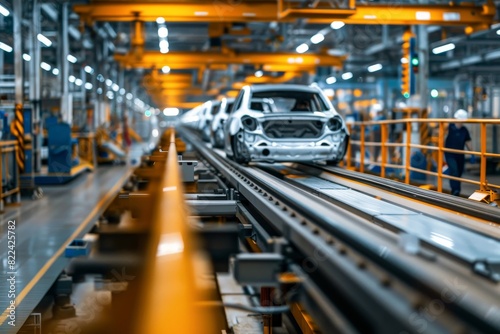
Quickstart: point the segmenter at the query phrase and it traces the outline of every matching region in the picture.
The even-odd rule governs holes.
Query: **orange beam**
[[[288,2],[284,0],[252,1],[241,1],[236,4],[232,4],[220,1],[213,2],[193,1],[175,1],[164,3],[143,1],[137,1],[116,2],[110,1],[93,1],[87,5],[74,5],[73,10],[84,20],[89,24],[95,21],[133,21],[138,13],[141,21],[155,21],[157,17],[163,17],[169,22],[247,22],[260,21],[269,22],[273,21],[288,22],[298,19],[307,19],[309,23],[319,23],[328,24],[335,20],[341,20],[348,24],[422,25],[435,24],[445,26],[474,26],[479,27],[492,24],[495,16],[496,10],[494,3],[490,0],[483,6],[476,5],[472,2],[456,5],[452,3],[448,4],[426,5],[402,4],[357,4],[352,0],[344,7],[341,3],[334,8],[330,2],[320,2],[315,8],[299,8],[300,2]]]
[[[139,62],[132,54],[122,55],[115,55],[115,60],[126,67],[133,67],[150,68],[155,66],[160,67],[167,65],[172,68],[176,68],[184,66],[190,66],[190,68],[222,64],[249,64],[281,66],[284,65],[292,65],[297,68],[307,68],[319,66],[329,66],[342,67],[345,57],[331,56],[327,54],[316,54],[278,53],[265,53],[257,52],[253,53],[229,54],[225,54],[213,52],[172,52],[165,54],[158,52],[146,51]]]

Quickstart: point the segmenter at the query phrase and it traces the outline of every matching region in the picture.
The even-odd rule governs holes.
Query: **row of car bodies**
[[[344,121],[334,108],[329,100],[318,86],[294,85],[251,85],[243,87],[235,99],[225,98],[220,101],[210,101],[184,114],[181,121],[187,126],[197,129],[201,134],[202,139],[211,142],[213,147],[224,149],[226,156],[240,163],[247,163],[251,161],[280,162],[326,162],[334,165],[344,157],[348,143],[349,135]]]

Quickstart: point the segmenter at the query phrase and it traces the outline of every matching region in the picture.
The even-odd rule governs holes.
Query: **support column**
[[[30,78],[29,82],[30,92],[30,99],[32,107],[31,117],[33,129],[38,132],[38,135],[34,136],[33,147],[33,167],[34,172],[39,172],[41,168],[41,131],[39,131],[40,125],[40,114],[41,92],[41,71],[40,67],[41,59],[41,54],[40,43],[37,38],[37,34],[41,33],[40,6],[38,0],[33,0],[32,15],[32,20],[31,24],[32,30],[31,38],[32,42],[31,44],[32,48],[30,53],[31,57],[30,66]]]
[[[59,56],[61,64],[60,74],[61,76],[61,91],[60,110],[63,121],[71,125],[73,120],[72,101],[69,91],[69,80],[68,82],[70,65],[67,59],[69,52],[69,44],[68,21],[68,9],[69,4],[66,2],[62,4],[60,18],[59,41],[60,45],[60,54]]]
[[[14,51],[14,64],[15,86],[15,97],[14,124],[12,133],[16,139],[17,143],[16,159],[19,170],[22,173],[28,170],[33,170],[26,168],[25,140],[24,125],[24,110],[23,106],[24,98],[23,94],[24,90],[22,54],[22,33],[21,29],[22,15],[22,5],[21,1],[15,1],[13,4],[13,37],[14,43],[13,47]],[[3,209],[3,200],[0,204]]]
[[[22,1],[14,1],[13,6],[13,39],[14,43],[13,47],[14,51],[14,63],[15,85],[15,103],[23,105],[24,100],[24,86],[23,75],[22,40],[23,40],[21,24],[22,20]],[[2,54],[2,65],[3,63],[3,52]]]
[[[428,107],[428,101],[429,97],[428,90],[429,68],[429,44],[428,37],[427,26],[423,25],[418,27],[418,48],[419,70],[417,80],[417,91],[420,96],[420,108],[424,109]]]

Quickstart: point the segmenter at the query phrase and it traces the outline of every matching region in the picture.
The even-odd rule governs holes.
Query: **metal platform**
[[[63,254],[67,244],[74,239],[80,237],[89,231],[96,220],[113,199],[131,173],[133,168],[126,166],[115,166],[113,167],[100,167],[93,173],[83,175],[71,183],[56,187],[44,187],[45,197],[39,200],[25,203],[20,207],[12,208],[2,215],[0,229],[2,233],[0,244],[5,246],[0,251],[3,259],[7,259],[7,221],[16,220],[16,239],[16,328],[7,324],[7,308],[9,304],[7,297],[8,284],[6,279],[0,280],[0,308],[2,313],[0,317],[0,333],[16,333],[43,297],[69,261]],[[6,260],[0,263],[2,273],[9,272]]]

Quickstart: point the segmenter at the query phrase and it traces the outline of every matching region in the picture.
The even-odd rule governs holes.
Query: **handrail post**
[[[347,169],[350,169],[352,164],[351,157],[352,159],[352,145],[347,145],[347,150],[346,155],[347,159],[346,160],[346,165]],[[349,133],[350,134],[352,134],[352,125],[353,124],[349,123],[347,125]]]
[[[406,133],[407,131],[406,138],[406,145],[405,166],[405,183],[408,184],[410,183],[410,165],[411,145],[411,139],[412,125],[410,120],[408,120],[406,125]]]
[[[480,126],[480,136],[481,140],[480,144],[481,146],[480,167],[480,190],[487,190],[486,175],[486,169],[487,165],[486,156],[486,148],[487,142],[486,137],[487,139],[486,132],[486,123],[481,121]]]
[[[444,134],[444,124],[443,122],[439,122],[438,144],[438,161],[437,172],[438,176],[437,183],[437,190],[438,192],[442,192],[443,185],[442,172],[443,163],[444,159],[443,160]]]
[[[387,154],[386,150],[387,134],[387,124],[380,124],[381,128],[381,144],[380,142],[381,148],[381,160],[382,158],[381,165],[381,177],[384,178],[386,177],[386,172]]]
[[[363,173],[364,171],[364,167],[365,149],[365,125],[363,124],[361,124],[360,131],[361,131],[360,136],[360,172]]]

